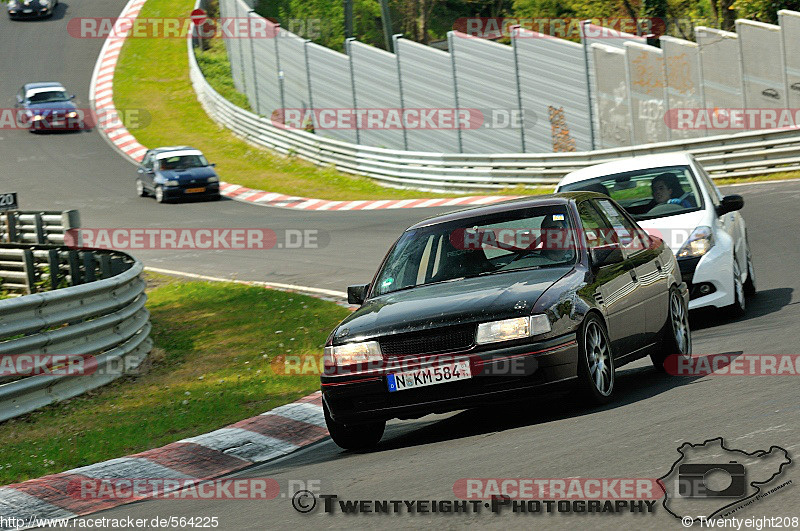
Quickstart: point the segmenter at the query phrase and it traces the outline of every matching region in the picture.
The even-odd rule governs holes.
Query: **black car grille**
[[[476,328],[474,324],[447,327],[419,332],[399,334],[378,339],[383,354],[389,356],[421,355],[448,351],[453,352],[469,349],[474,344]]]

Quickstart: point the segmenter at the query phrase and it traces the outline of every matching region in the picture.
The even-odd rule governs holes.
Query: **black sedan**
[[[348,287],[349,302],[362,305],[332,332],[326,344],[321,382],[325,416],[331,438],[346,450],[373,447],[382,437],[386,420],[450,411],[529,394],[535,388],[548,389],[564,382],[576,388],[588,402],[605,403],[613,397],[617,367],[648,355],[661,370],[668,355],[691,356],[691,341],[687,310],[688,292],[672,253],[662,240],[648,235],[609,197],[590,192],[575,192],[525,199],[451,213],[423,221],[407,229],[389,251],[371,284]]]
[[[7,6],[9,17],[12,19],[37,18],[51,17],[55,10],[59,0],[10,0]]]

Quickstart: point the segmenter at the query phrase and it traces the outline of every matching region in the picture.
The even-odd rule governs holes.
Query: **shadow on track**
[[[779,311],[792,303],[793,288],[776,288],[759,292],[755,296],[747,298],[747,308],[743,317],[732,319],[726,315],[724,311],[714,308],[703,308],[690,312],[690,327],[694,331],[732,323],[744,322],[771,314]]]
[[[626,406],[654,397],[680,386],[691,385],[701,377],[670,376],[648,366],[619,369],[617,373],[617,396],[611,404],[595,407],[588,406],[572,393],[569,387],[546,394],[532,393],[529,397],[514,401],[496,403],[491,406],[466,410],[444,419],[434,417],[403,421],[398,424],[388,425],[383,441],[369,454],[453,440],[480,435],[486,435],[522,427],[539,425],[570,418],[576,418]],[[303,465],[347,457],[358,452],[344,451],[332,446],[333,450],[307,456]]]

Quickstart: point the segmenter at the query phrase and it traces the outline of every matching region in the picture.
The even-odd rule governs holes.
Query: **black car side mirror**
[[[358,285],[348,286],[347,291],[349,304],[363,304],[365,296],[369,287],[369,284]]]
[[[718,216],[721,216],[730,212],[737,211],[742,209],[744,205],[744,199],[739,195],[734,194],[732,195],[728,195],[723,197],[720,204],[716,209]]]
[[[596,268],[600,268],[605,266],[619,263],[623,261],[623,256],[619,244],[611,244],[593,248],[590,250],[590,254],[592,262],[592,266]]]
[[[216,167],[216,163],[212,163],[208,165],[211,167]]]
[[[70,97],[70,99],[75,99],[76,97],[76,95],[75,94],[71,94]]]

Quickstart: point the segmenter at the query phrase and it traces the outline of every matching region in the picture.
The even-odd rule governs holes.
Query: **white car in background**
[[[744,220],[739,211],[743,206],[743,198],[738,195],[723,196],[707,173],[691,154],[677,153],[628,158],[580,169],[566,175],[557,185],[557,192],[584,190],[605,193],[626,209],[646,231],[662,238],[675,254],[684,280],[690,288],[689,309],[708,307],[726,308],[734,317],[745,313],[746,297],[756,293],[755,275]]]

